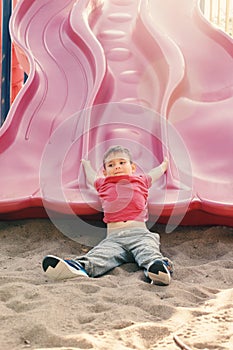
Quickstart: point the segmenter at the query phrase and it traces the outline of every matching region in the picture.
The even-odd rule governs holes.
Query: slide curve
[[[89,215],[99,213],[101,209],[95,192],[86,186],[80,159],[88,157],[97,171],[101,171],[102,152],[110,145],[121,143],[131,149],[139,171],[147,171],[168,156],[170,161],[168,173],[151,188],[149,199],[149,210],[152,220],[174,224],[219,224],[233,226],[233,157],[232,117],[233,103],[233,40],[206,21],[200,11],[198,0],[177,0],[175,16],[173,0],[44,0],[20,0],[11,17],[10,30],[20,64],[28,75],[28,79],[13,103],[8,116],[0,131],[0,159],[1,171],[0,218],[38,217],[45,215],[47,209],[56,212]]]

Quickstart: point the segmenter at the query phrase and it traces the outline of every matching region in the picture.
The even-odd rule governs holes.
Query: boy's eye
[[[127,163],[125,161],[121,161],[120,163],[121,165]]]

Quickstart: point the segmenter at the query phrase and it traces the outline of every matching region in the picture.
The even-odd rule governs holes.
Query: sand
[[[164,287],[151,285],[146,280],[142,271],[134,264],[127,264],[115,269],[104,276],[95,279],[80,277],[70,280],[56,282],[47,280],[41,269],[41,262],[44,255],[52,254],[64,257],[73,257],[89,249],[66,237],[47,219],[32,219],[18,221],[0,222],[0,350],[41,349],[73,350],[78,349],[123,350],[128,349],[159,349],[174,350],[179,348],[172,337],[176,336],[191,349],[213,350],[233,349],[233,228],[225,227],[178,227],[174,232],[167,234],[163,225],[157,225],[156,230],[161,234],[161,246],[163,254],[174,260],[175,270],[171,285]]]

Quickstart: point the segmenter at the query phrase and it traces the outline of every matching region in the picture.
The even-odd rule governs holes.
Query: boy
[[[76,277],[80,275],[88,277],[97,277],[116,267],[128,262],[136,262],[139,267],[143,268],[146,276],[150,279],[152,283],[159,285],[169,285],[171,279],[172,269],[172,263],[168,258],[164,258],[160,251],[160,238],[158,234],[149,231],[146,226],[146,222],[148,218],[148,211],[147,207],[148,191],[151,185],[166,172],[168,165],[168,161],[166,158],[160,165],[153,169],[146,175],[134,175],[136,168],[128,149],[121,146],[113,146],[104,154],[103,161],[103,177],[98,178],[96,173],[91,166],[90,161],[86,160],[82,160],[87,181],[90,185],[94,186],[97,191],[101,201],[104,213],[104,217],[103,221],[107,224],[107,237],[83,256],[78,257],[73,260],[69,259],[64,260],[51,255],[45,257],[42,263],[43,269],[47,276],[56,279],[64,279]]]

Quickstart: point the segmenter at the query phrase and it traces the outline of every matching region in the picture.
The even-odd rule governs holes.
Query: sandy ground
[[[64,257],[73,257],[88,250],[87,247],[69,239],[57,230],[49,220],[30,220],[0,222],[0,350],[43,349],[57,349],[62,350],[83,349],[120,350],[131,349],[172,350],[179,349],[173,340],[174,334],[191,349],[213,350],[233,349],[233,229],[228,227],[180,227],[170,234],[165,233],[163,224],[156,226],[156,231],[160,233],[162,252],[173,260],[175,265],[175,272],[170,286],[162,287],[149,284],[141,270],[134,264],[127,264],[115,269],[101,278],[91,279],[80,277],[71,280],[56,282],[48,281],[41,269],[42,258],[48,253]]]

